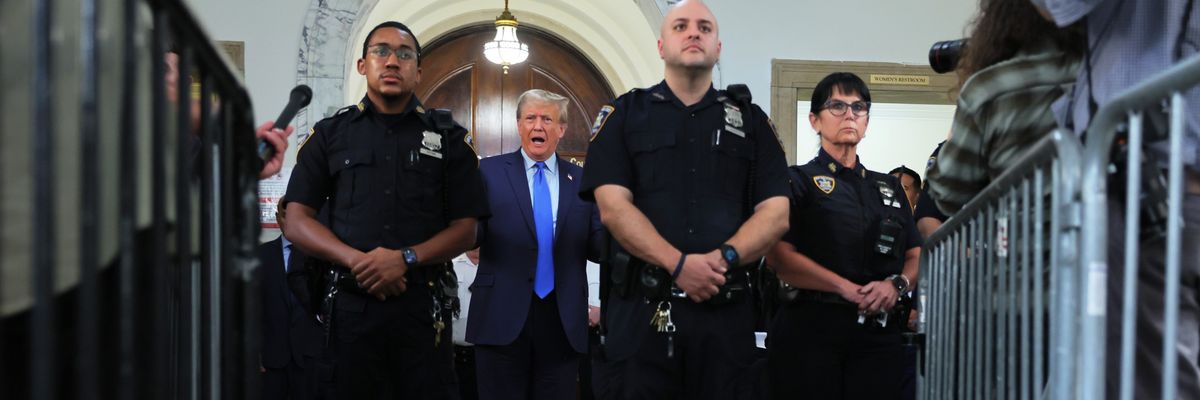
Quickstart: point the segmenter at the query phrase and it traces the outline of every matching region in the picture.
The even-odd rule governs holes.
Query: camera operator
[[[1082,31],[1076,28],[1061,30],[1041,17],[1035,7],[1027,2],[982,0],[970,37],[962,51],[956,70],[961,82],[957,108],[952,129],[953,133],[942,149],[938,161],[926,176],[930,194],[944,213],[952,215],[1010,166],[1027,148],[1057,126],[1050,105],[1070,89],[1081,63]]]

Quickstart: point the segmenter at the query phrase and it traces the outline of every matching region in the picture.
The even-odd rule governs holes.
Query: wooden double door
[[[590,128],[598,110],[614,97],[611,87],[590,61],[571,45],[548,33],[524,25],[519,29],[518,38],[529,46],[530,56],[525,62],[511,66],[506,75],[501,66],[487,61],[482,52],[483,44],[495,37],[495,28],[489,24],[460,29],[437,39],[423,48],[422,81],[415,92],[427,107],[451,109],[455,119],[471,131],[476,149],[482,158],[515,151],[521,145],[516,123],[517,97],[528,89],[544,89],[569,98],[568,125],[563,139],[559,144],[558,153],[568,159],[574,158],[582,164],[590,136]]]

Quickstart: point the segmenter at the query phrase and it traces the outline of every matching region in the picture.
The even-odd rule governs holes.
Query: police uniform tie
[[[540,161],[535,164],[537,170],[534,175],[533,184],[533,209],[538,247],[537,261],[534,282],[534,292],[540,298],[544,298],[554,289],[553,246],[553,229],[552,208],[549,188],[546,179],[545,173],[546,165]]]

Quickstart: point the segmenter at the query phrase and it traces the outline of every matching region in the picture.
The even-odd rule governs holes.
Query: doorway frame
[[[835,72],[851,72],[862,78],[867,83],[873,102],[888,103],[946,105],[956,105],[958,78],[954,73],[937,74],[929,66],[895,63],[773,59],[771,79],[771,117],[775,125],[789,165],[795,165],[797,161],[796,147],[799,128],[797,102],[810,99],[815,86],[826,76]],[[890,80],[903,83],[871,83],[873,74],[883,80]]]

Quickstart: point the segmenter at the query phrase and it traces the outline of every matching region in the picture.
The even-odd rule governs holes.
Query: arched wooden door
[[[521,27],[518,34],[521,41],[529,45],[530,55],[526,62],[510,67],[509,74],[504,74],[501,67],[486,60],[482,53],[483,44],[493,39],[496,30],[489,24],[460,29],[437,39],[423,48],[422,81],[415,92],[427,107],[452,109],[454,118],[473,132],[476,149],[482,157],[486,157],[514,151],[521,146],[516,126],[517,97],[526,90],[539,88],[563,95],[570,99],[567,131],[557,150],[561,156],[582,161],[586,153],[592,120],[600,108],[614,97],[609,84],[587,58],[569,44],[548,33],[525,26]]]

